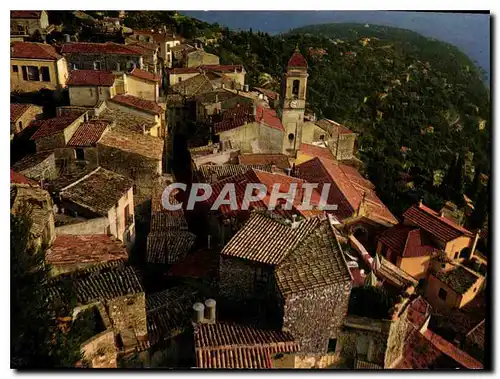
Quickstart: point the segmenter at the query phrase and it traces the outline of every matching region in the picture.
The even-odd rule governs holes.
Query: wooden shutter
[[[50,75],[49,68],[47,67],[43,67],[42,65],[41,69],[42,81],[49,82],[50,82]]]
[[[27,67],[26,66],[22,66],[22,70],[23,80],[27,81],[28,79],[27,71]]]

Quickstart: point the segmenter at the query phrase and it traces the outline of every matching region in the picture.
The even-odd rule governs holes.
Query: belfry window
[[[293,83],[292,90],[292,94],[297,97],[299,96],[299,92],[300,82],[299,80],[294,80]]]

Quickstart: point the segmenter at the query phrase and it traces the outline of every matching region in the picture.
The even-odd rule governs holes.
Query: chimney
[[[193,305],[193,311],[194,309],[193,318],[193,322],[198,323],[202,323],[204,320],[204,308],[205,308],[203,304],[198,302]]]
[[[289,168],[284,169],[286,170],[288,176],[291,176],[291,169]]]
[[[429,315],[426,319],[425,321],[420,328],[419,332],[423,334],[423,332],[424,334],[426,330],[427,332],[429,322],[431,317],[431,315]]]
[[[420,198],[419,203],[419,207],[422,207],[423,203],[423,198]]]
[[[301,222],[296,220],[297,216],[298,215],[293,214],[292,216],[292,220],[291,227],[292,229],[296,229],[300,224],[300,223]]]
[[[66,43],[70,43],[71,41],[70,35],[68,34],[64,34],[64,40]]]
[[[249,92],[249,86],[250,85],[246,84],[244,86],[244,92]]]
[[[219,101],[218,94],[216,94],[215,97],[215,103],[218,103]]]
[[[440,211],[439,217],[442,218],[446,217],[444,215],[444,211]]]
[[[478,240],[479,240],[480,236],[481,229],[477,229],[479,230],[477,231],[474,239],[473,245],[471,249],[471,253],[469,258],[472,258],[473,256],[474,255]]]
[[[205,321],[212,324],[216,322],[216,301],[213,299],[207,299],[205,302]]]
[[[223,89],[225,89],[225,85],[223,82],[221,85],[222,90]]]
[[[255,119],[256,119],[257,115],[257,109],[255,103],[252,106],[252,113]]]

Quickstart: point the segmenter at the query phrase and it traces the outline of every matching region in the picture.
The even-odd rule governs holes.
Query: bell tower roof
[[[288,68],[297,67],[303,68],[307,68],[308,66],[307,62],[303,55],[301,54],[299,49],[297,45],[294,53],[289,60],[287,66]]]

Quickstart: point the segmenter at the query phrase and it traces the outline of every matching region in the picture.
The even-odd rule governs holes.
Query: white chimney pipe
[[[205,302],[205,321],[209,323],[215,323],[216,321],[216,301],[213,299],[207,299]]]
[[[198,302],[193,305],[194,315],[193,313],[193,318],[194,322],[199,323],[203,322],[204,320],[204,308],[205,308],[203,304]]]

